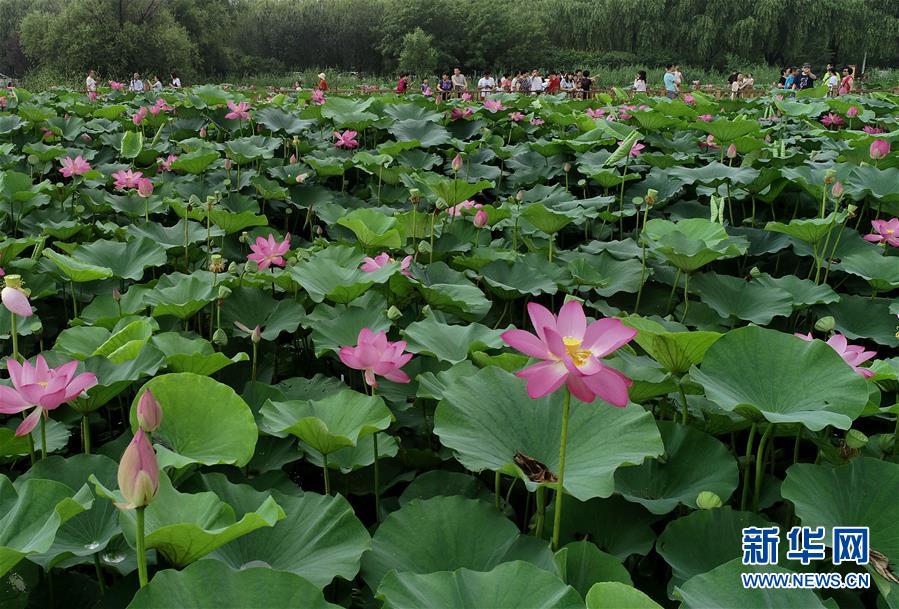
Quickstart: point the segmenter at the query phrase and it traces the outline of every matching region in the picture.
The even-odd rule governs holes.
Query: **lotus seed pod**
[[[721,498],[715,493],[708,491],[703,491],[697,496],[696,503],[700,509],[708,510],[722,507],[723,504]]]
[[[829,185],[834,183],[835,179],[836,171],[833,169],[829,169],[825,172],[824,179],[824,184]]]
[[[880,434],[877,436],[878,446],[879,450],[883,453],[888,454],[892,454],[895,443],[895,435],[891,433],[887,434]]]
[[[647,205],[651,207],[656,203],[658,192],[656,189],[648,189],[644,199]]]
[[[854,218],[856,214],[856,212],[858,208],[856,205],[850,204],[847,207],[847,214],[848,212],[850,218]]]
[[[760,270],[757,266],[753,266],[749,273],[752,278],[756,278],[760,276],[762,274]]]
[[[857,450],[863,448],[869,441],[868,437],[860,431],[856,429],[850,429],[846,434],[845,439],[846,445],[850,448]]]
[[[412,188],[409,192],[409,199],[411,204],[416,205],[421,202],[421,191],[416,188]]]
[[[833,316],[824,316],[816,321],[815,326],[814,324],[815,329],[821,332],[830,332],[834,330],[835,326],[835,320]]]
[[[395,306],[391,306],[387,312],[387,316],[392,322],[402,317],[402,311]]]
[[[212,342],[217,345],[222,346],[222,347],[227,345],[228,339],[227,333],[222,329],[218,327],[213,334]]]
[[[233,261],[229,263],[227,271],[231,273],[236,273],[238,269],[238,264]]]

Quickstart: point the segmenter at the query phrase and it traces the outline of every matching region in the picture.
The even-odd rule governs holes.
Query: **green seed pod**
[[[848,447],[854,449],[860,449],[868,443],[869,439],[865,434],[856,429],[851,429],[846,433],[845,442]]]
[[[222,346],[226,346],[228,341],[227,333],[223,329],[219,328],[215,330],[213,335],[212,342],[217,345]]]
[[[835,329],[835,320],[833,316],[826,316],[817,320],[815,324],[815,329],[821,332],[829,332]]]
[[[395,306],[391,306],[387,312],[387,316],[392,322],[402,317],[402,311]]]
[[[715,493],[708,491],[703,491],[697,496],[696,503],[699,508],[705,510],[719,508],[723,505],[721,498]]]
[[[877,436],[878,447],[881,452],[887,454],[892,454],[894,448],[895,442],[895,435],[891,433],[887,434],[881,434]]]

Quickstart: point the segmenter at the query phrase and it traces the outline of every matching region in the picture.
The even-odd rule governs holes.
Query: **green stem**
[[[759,443],[756,456],[755,486],[754,490],[753,507],[753,511],[758,511],[758,506],[761,492],[762,480],[764,476],[764,458],[768,440],[772,433],[775,425],[771,422],[764,432]]]
[[[19,361],[20,359],[18,349],[17,321],[17,315],[11,312],[11,328],[12,350],[12,355],[14,360]]]
[[[542,539],[545,517],[545,495],[546,487],[541,485],[538,488],[536,492],[536,508],[537,512],[536,516],[537,518],[535,530],[535,536]]]
[[[105,596],[105,585],[101,566],[99,558],[99,554],[95,553],[93,556],[93,560],[99,586],[99,591],[101,597]]]
[[[430,237],[429,263],[433,263],[434,238],[434,234],[436,217],[438,211],[436,207],[431,216]]]
[[[564,491],[564,476],[567,446],[568,426],[571,396],[569,391],[566,387],[564,395],[562,418],[562,426],[560,438],[559,465],[557,488],[555,496],[554,524],[551,549],[554,551],[558,549],[561,524],[562,507]]]
[[[688,287],[689,280],[690,274],[685,272],[684,276],[685,280],[684,293],[684,309],[681,321],[681,324],[685,322],[687,316],[689,304]]]
[[[75,292],[74,283],[70,282],[71,293],[72,297],[73,309],[73,319],[78,318],[78,313],[77,300]]]
[[[380,474],[379,461],[378,438],[378,434],[376,431],[373,435],[374,465],[374,487],[375,503],[376,521],[380,523],[381,521],[380,496]],[[374,387],[371,392],[374,393]]]
[[[140,588],[145,587],[148,582],[145,541],[145,506],[136,508],[137,524],[137,530],[136,534],[138,571]]]
[[[494,486],[495,502],[495,506],[499,511],[501,508],[501,475],[499,471],[496,471],[495,473]]]
[[[689,422],[688,404],[686,395],[683,386],[682,382],[678,381],[677,385],[681,400],[682,404],[682,411],[681,409],[682,417],[681,423],[685,425]]]
[[[251,372],[251,380],[254,381],[256,380],[257,370],[258,342],[253,341],[252,345],[253,345],[252,369]]]
[[[757,428],[756,424],[754,422],[751,426],[748,437],[743,468],[743,484],[740,507],[741,511],[745,511],[748,498],[749,478],[752,450]]]
[[[46,459],[47,457],[46,425],[46,418],[43,412],[40,417],[40,424],[41,442],[42,444],[41,449],[42,459]]]
[[[326,495],[330,496],[331,492],[330,487],[330,480],[328,462],[328,458],[327,454],[323,454],[323,472],[325,491]]]
[[[82,415],[81,423],[81,427],[83,444],[83,450],[84,454],[91,454],[91,444],[90,429],[88,415]]]
[[[666,306],[666,314],[670,312],[672,300],[676,289],[681,272],[679,268],[676,273],[672,287]]]
[[[798,463],[799,458],[800,448],[802,433],[802,426],[797,431],[794,444],[793,455],[793,464]]]

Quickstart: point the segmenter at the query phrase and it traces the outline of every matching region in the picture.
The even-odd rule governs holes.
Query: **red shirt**
[[[553,93],[557,92],[560,88],[560,76],[552,76],[549,80],[546,90],[549,93]]]
[[[405,78],[402,78],[398,80],[396,88],[396,92],[401,93],[405,93],[407,89],[407,85],[406,80]]]
[[[328,86],[327,82],[323,79],[320,79],[318,86],[318,88],[322,91],[328,91]]]

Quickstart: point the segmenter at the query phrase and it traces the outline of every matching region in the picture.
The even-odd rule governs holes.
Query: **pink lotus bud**
[[[843,196],[844,191],[844,187],[841,181],[836,181],[832,187],[832,196],[838,199]]]
[[[117,288],[113,288],[112,293],[112,297],[115,302],[120,302],[122,297],[122,295],[119,289]]]
[[[230,171],[232,167],[232,163],[231,159],[225,157],[224,162],[224,168],[228,171]]]
[[[159,468],[156,456],[150,441],[142,429],[138,429],[133,439],[126,449],[120,462],[117,475],[119,487],[127,503],[116,505],[123,509],[128,509],[148,506],[158,491],[159,481]]]
[[[202,138],[206,138],[207,134],[207,129],[204,127],[202,127],[199,131],[199,137]]]
[[[152,394],[150,390],[144,392],[139,401],[136,414],[138,423],[141,429],[146,433],[150,433],[156,430],[161,423],[163,414],[160,406],[158,402]]]
[[[453,159],[451,163],[452,170],[457,173],[462,167],[463,163],[462,159],[461,154],[457,153]]]
[[[878,160],[887,156],[890,152],[890,143],[882,139],[875,139],[870,146],[869,152],[871,159]]]
[[[481,228],[487,225],[489,218],[487,212],[483,210],[478,210],[475,214],[473,221],[474,227]]]
[[[737,150],[735,144],[731,143],[728,147],[726,153],[727,158],[732,159],[736,158],[737,156]]]
[[[21,317],[29,317],[33,314],[31,306],[27,296],[21,286],[21,276],[14,274],[4,276],[5,287],[0,290],[0,300],[5,308],[6,308],[12,313]]]
[[[300,174],[298,174],[295,179],[298,184],[304,183],[305,180],[308,176],[308,174],[304,173]]]
[[[150,197],[152,195],[154,188],[153,184],[151,180],[147,178],[139,178],[137,189],[139,196],[146,198]]]
[[[856,117],[859,111],[857,107],[855,106],[850,106],[846,112],[846,116],[850,118]]]
[[[93,140],[92,136],[86,133],[85,133],[80,136],[81,140],[86,143],[91,143]]]
[[[289,164],[295,164],[297,161],[297,156],[294,154],[292,154],[289,158]]]

